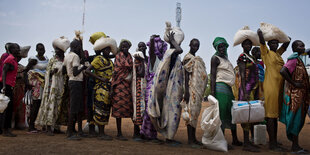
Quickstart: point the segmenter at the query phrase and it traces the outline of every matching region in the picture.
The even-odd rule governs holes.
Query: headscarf
[[[90,37],[89,41],[94,45],[94,44],[96,41],[97,40],[101,38],[102,37],[107,38],[106,34],[103,32],[95,32],[97,33],[93,33]]]
[[[129,49],[132,45],[130,41],[126,39],[122,39],[119,45],[119,49],[120,49],[123,42],[128,42],[129,46]]]
[[[154,40],[154,49],[155,47],[154,51],[155,55],[157,55],[160,60],[162,59],[164,55],[166,50],[167,50],[167,43],[164,41],[160,39],[162,38],[158,37],[155,37]],[[148,46],[150,47],[150,42],[148,42],[147,45]],[[149,49],[149,53],[150,55],[150,51]]]
[[[213,47],[215,48],[216,52],[217,53],[213,54],[219,56],[218,47],[219,44],[224,43],[226,46],[225,52],[225,56],[228,57],[227,50],[227,49],[229,46],[229,45],[225,39],[225,38],[220,37],[216,37],[214,41],[213,42]]]

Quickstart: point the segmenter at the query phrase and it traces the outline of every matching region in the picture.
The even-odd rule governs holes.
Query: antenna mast
[[[86,0],[84,0],[83,12],[82,23],[82,32],[84,32],[85,18],[85,8]]]
[[[176,23],[177,27],[180,27],[180,23],[182,18],[182,14],[181,3],[177,2],[176,5]]]

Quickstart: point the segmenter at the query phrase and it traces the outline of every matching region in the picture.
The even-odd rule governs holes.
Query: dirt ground
[[[130,140],[128,141],[120,141],[115,139],[112,141],[100,141],[95,138],[86,138],[79,141],[68,141],[65,134],[60,134],[50,137],[43,133],[32,135],[26,133],[26,130],[17,130],[13,131],[19,136],[13,138],[9,138],[0,136],[0,154],[77,154],[163,154],[223,154],[222,152],[218,152],[205,149],[198,149],[190,148],[187,144],[187,130],[183,120],[181,119],[180,125],[177,133],[175,139],[184,143],[179,147],[174,147],[163,144],[156,144],[149,142],[136,142],[131,139],[133,132],[133,124],[131,119],[123,119],[123,123],[122,127],[124,136]],[[308,116],[304,127],[300,135],[300,145],[306,149],[310,150],[310,131],[309,133],[310,125],[308,124],[309,120]],[[269,152],[266,146],[261,145],[261,153],[251,153],[242,151],[242,147],[234,147],[234,150],[229,150],[228,154],[290,154],[289,152],[285,153]],[[278,136],[278,141],[282,143],[285,148],[290,149],[291,144],[286,137],[285,130],[285,126],[281,123],[279,123]],[[115,119],[111,118],[108,126],[106,126],[106,133],[114,137],[116,136],[116,126]],[[200,141],[203,133],[199,124],[197,128],[197,137]],[[238,137],[241,142],[243,139],[242,128],[238,124]],[[225,132],[228,143],[231,143],[231,135],[229,129]],[[203,103],[202,111],[204,110],[208,103]],[[164,138],[159,134],[159,140]],[[61,129],[65,130],[65,126]]]

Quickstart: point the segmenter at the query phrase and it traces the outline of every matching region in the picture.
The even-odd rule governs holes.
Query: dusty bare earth
[[[179,147],[174,147],[163,144],[156,144],[149,142],[136,142],[131,139],[133,132],[133,122],[129,119],[123,119],[123,133],[125,137],[129,138],[129,141],[120,141],[115,139],[112,141],[100,141],[95,138],[86,138],[79,141],[69,141],[65,139],[65,134],[59,134],[52,137],[47,136],[43,133],[33,135],[27,134],[25,130],[14,131],[18,136],[14,138],[9,138],[0,136],[0,154],[77,154],[163,154],[211,154],[222,154],[224,153],[203,149],[195,149],[191,148],[187,145],[187,131],[183,120],[182,119],[177,133],[175,139],[184,143]],[[300,145],[306,149],[310,150],[310,131],[309,119],[308,116],[305,125],[300,135]],[[284,147],[289,149],[291,144],[286,138],[285,127],[282,123],[279,123],[278,141],[282,143]],[[111,118],[108,126],[106,126],[106,133],[114,137],[116,136],[116,128],[115,119]],[[289,153],[277,153],[268,151],[267,146],[260,145],[262,153],[252,153],[255,154],[291,154]],[[234,150],[230,150],[228,154],[251,154],[251,153],[242,151],[242,147],[234,147]],[[225,132],[228,143],[231,143],[231,135],[229,129]],[[197,131],[197,136],[201,141],[202,132],[199,124]],[[238,134],[239,140],[242,140],[242,130],[239,124],[238,126]],[[202,110],[208,105],[204,102]],[[164,139],[160,134],[158,139]],[[65,126],[61,129],[65,130]]]

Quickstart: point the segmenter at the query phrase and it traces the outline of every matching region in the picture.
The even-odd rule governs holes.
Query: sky
[[[92,55],[94,54],[93,45],[88,41],[91,34],[95,32],[103,32],[116,40],[119,45],[120,39],[127,39],[132,42],[131,53],[135,52],[137,45],[140,41],[147,42],[152,34],[158,34],[162,37],[165,30],[165,21],[170,21],[174,27],[175,25],[176,2],[181,2],[182,12],[181,28],[185,34],[185,38],[181,46],[183,50],[182,58],[189,50],[189,43],[192,38],[196,38],[200,40],[200,48],[197,54],[202,57],[206,64],[207,72],[210,73],[210,60],[215,51],[212,45],[213,40],[218,36],[226,38],[229,44],[228,53],[229,59],[235,67],[238,56],[242,53],[241,45],[233,47],[233,38],[236,32],[245,25],[249,25],[250,29],[256,32],[262,22],[270,23],[278,27],[294,40],[302,40],[305,44],[307,49],[310,45],[310,28],[309,0],[226,0],[177,0],[179,1],[168,0],[86,0],[86,4],[83,47]],[[36,55],[35,47],[37,43],[44,43],[46,50],[46,54],[50,59],[53,55],[52,41],[61,36],[66,36],[71,42],[75,35],[73,30],[82,30],[83,0],[0,0],[0,54],[5,52],[4,44],[8,42],[15,42],[22,46],[31,46],[28,56],[32,56]],[[284,61],[292,53],[291,44],[286,53],[283,54]],[[25,65],[29,59],[24,59],[20,62]]]

